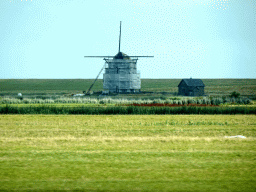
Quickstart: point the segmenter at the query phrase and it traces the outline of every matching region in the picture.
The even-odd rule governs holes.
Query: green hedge
[[[76,107],[65,107],[47,106],[43,106],[45,105],[34,107],[36,106],[20,107],[7,105],[0,107],[0,114],[89,114],[93,115],[108,114],[112,115],[113,114],[256,114],[256,108],[238,107],[196,107],[192,106],[172,107],[143,107],[131,106],[125,107],[121,106],[115,107],[82,107],[84,106]]]

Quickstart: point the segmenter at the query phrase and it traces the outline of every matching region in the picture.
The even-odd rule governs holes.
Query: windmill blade
[[[86,57],[115,57],[113,56],[83,56]]]
[[[118,54],[120,52],[120,48],[121,40],[121,20],[120,23],[120,29],[119,42],[119,49]]]
[[[153,56],[129,56],[132,57],[155,57]]]
[[[86,57],[93,57],[104,58],[106,57],[111,58],[109,57],[113,58],[116,56],[83,56]],[[153,56],[126,56],[129,57],[155,57]]]

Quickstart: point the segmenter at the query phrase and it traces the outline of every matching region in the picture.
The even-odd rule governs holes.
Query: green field
[[[255,114],[256,84],[256,79],[203,79],[206,94],[214,97],[194,98],[177,97],[178,85],[181,79],[142,79],[141,92],[155,92],[132,95],[111,95],[111,97],[100,97],[96,94],[89,97],[78,98],[69,96],[73,93],[81,93],[89,88],[94,80],[74,79],[1,79],[0,85],[0,191],[16,190],[21,191],[163,191],[256,191],[256,122],[256,115],[183,115],[188,114]],[[123,105],[130,103],[168,103],[217,102],[229,98],[228,102],[220,102],[218,107],[128,107]],[[92,90],[99,93],[103,88],[103,80],[98,80]],[[242,97],[235,101],[228,97],[220,97],[229,95],[234,91],[239,92]],[[182,115],[125,115],[127,114],[184,114]],[[244,135],[247,139],[229,138],[224,136]],[[17,99],[17,93],[23,93],[23,100]],[[68,114],[102,114],[100,115],[66,115]],[[28,114],[26,115],[2,115],[4,114]],[[246,97],[254,100],[247,103]],[[122,115],[101,115],[103,114],[124,114]],[[65,114],[63,115],[48,115],[50,114]]]
[[[256,115],[193,115],[171,116],[167,115],[143,116],[120,115],[114,116],[45,115],[0,115],[0,191],[8,190],[29,191],[61,190],[108,191],[256,191],[256,147],[255,143],[256,137]],[[229,138],[224,136],[243,135],[247,139]]]
[[[77,93],[82,93],[83,90],[87,90],[93,82],[93,79],[0,79],[0,96],[11,95],[17,95],[17,93],[22,93],[25,95],[49,95],[47,94],[55,95],[53,94],[59,95]],[[205,85],[205,93],[212,96],[219,95],[228,95],[234,91],[240,92],[242,96],[249,96],[256,97],[256,79],[202,79]],[[181,79],[141,79],[141,91],[148,92],[155,92],[160,94],[162,92],[167,92],[171,94],[176,94],[178,91],[178,85]],[[95,84],[91,91],[103,91],[103,80],[99,79]]]

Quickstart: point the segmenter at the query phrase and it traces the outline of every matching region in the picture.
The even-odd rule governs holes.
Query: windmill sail
[[[121,20],[120,23],[120,29],[119,42],[119,49],[118,54],[120,52],[120,48],[121,40]]]

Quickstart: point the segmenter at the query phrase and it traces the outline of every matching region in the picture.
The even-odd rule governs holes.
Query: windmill
[[[124,53],[120,51],[121,41],[121,22],[120,20],[120,25],[119,46],[118,53],[114,56],[83,56],[86,57],[93,57],[104,58],[105,62],[104,66],[103,66],[95,80],[88,90],[85,94],[88,94],[104,68],[105,68],[105,72],[103,75],[103,89],[113,93],[133,93],[140,92],[141,86],[140,73],[137,72],[137,62],[138,58],[145,57],[155,57],[153,56],[129,56]]]

